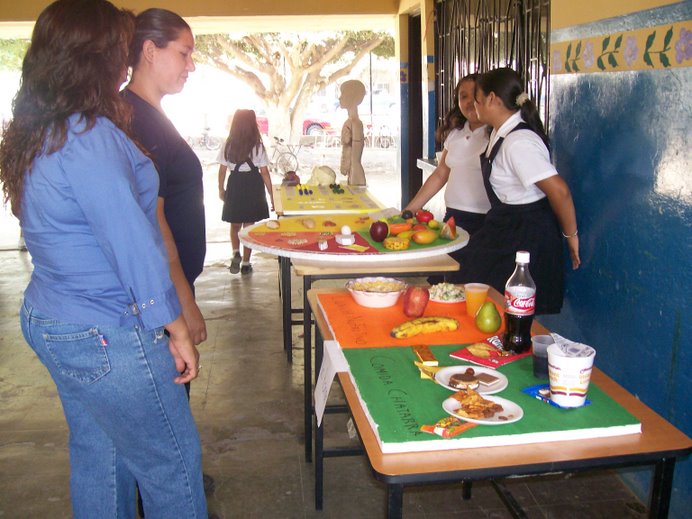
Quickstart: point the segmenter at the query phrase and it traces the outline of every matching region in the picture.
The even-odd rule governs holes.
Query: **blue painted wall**
[[[552,75],[551,80],[551,135],[556,165],[571,187],[577,211],[583,265],[578,271],[568,273],[565,308],[559,316],[545,316],[540,320],[559,333],[597,348],[596,363],[609,375],[685,433],[692,437],[692,318],[690,300],[692,292],[692,170],[690,166],[692,122],[692,71],[691,67],[640,71]],[[692,459],[677,463],[670,517],[689,517],[692,500]],[[624,477],[645,501],[648,497],[651,471],[641,469],[622,472]],[[615,20],[621,31],[623,26],[643,27],[637,22],[646,18],[646,13]],[[593,27],[581,26],[572,29],[569,38],[589,36]]]

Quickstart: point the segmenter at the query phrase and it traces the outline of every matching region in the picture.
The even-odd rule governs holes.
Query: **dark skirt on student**
[[[232,171],[228,177],[222,215],[222,221],[232,223],[253,223],[269,217],[269,213],[264,182],[259,172],[256,168],[254,171]]]
[[[563,246],[559,224],[546,198],[530,204],[515,206],[504,204],[492,208],[487,215],[483,227],[471,237],[467,246],[453,255],[460,264],[460,270],[451,276],[452,281],[457,283],[480,282],[488,284],[503,294],[505,284],[515,268],[515,255],[518,250],[525,250],[530,252],[529,270],[537,286],[536,297],[536,313],[543,314],[560,312],[564,293],[564,269]]]

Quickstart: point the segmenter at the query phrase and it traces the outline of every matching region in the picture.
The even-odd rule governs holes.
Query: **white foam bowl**
[[[346,283],[345,287],[350,293],[356,303],[362,306],[372,308],[383,308],[390,307],[396,304],[399,298],[407,287],[406,283],[396,278],[384,277],[365,277],[351,280]],[[400,288],[377,290],[378,286],[392,283]],[[364,284],[367,285],[372,285],[372,289],[364,290],[353,288]]]

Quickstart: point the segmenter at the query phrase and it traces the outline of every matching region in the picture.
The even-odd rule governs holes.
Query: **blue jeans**
[[[139,484],[147,519],[194,518],[208,519],[202,479],[200,440],[189,406],[184,387],[172,382],[177,373],[162,327],[155,330],[63,323],[39,314],[25,301],[20,311],[20,320],[24,337],[50,373],[57,387],[70,432],[71,497],[74,518],[135,518],[135,481]]]

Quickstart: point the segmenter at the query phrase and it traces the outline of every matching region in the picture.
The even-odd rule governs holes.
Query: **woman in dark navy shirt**
[[[123,94],[133,107],[132,131],[140,143],[148,151],[158,170],[160,179],[158,216],[171,264],[171,275],[183,309],[183,315],[196,344],[206,340],[206,329],[203,317],[194,299],[194,282],[203,269],[206,247],[202,173],[201,162],[164,113],[161,104],[163,97],[181,91],[190,72],[195,69],[191,56],[194,49],[194,39],[188,24],[178,14],[162,9],[148,9],[137,16],[134,36],[130,48],[130,63],[133,68],[132,78]]]

